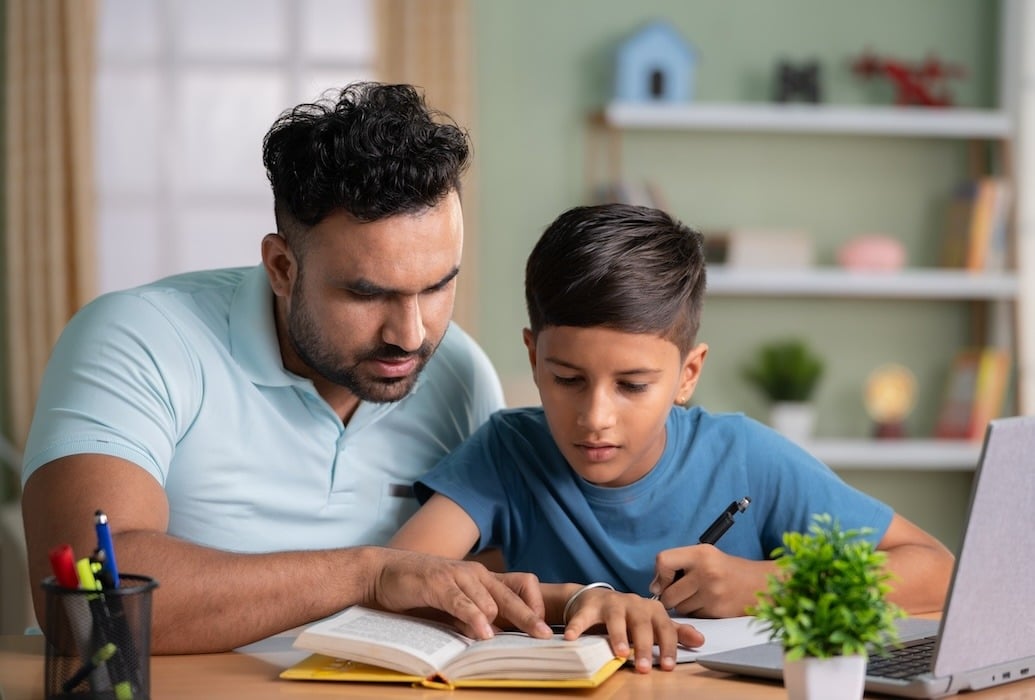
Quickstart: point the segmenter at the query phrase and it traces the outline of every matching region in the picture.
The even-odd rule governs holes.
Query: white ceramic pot
[[[813,435],[816,417],[815,406],[810,402],[775,402],[770,405],[769,420],[770,426],[790,439],[800,444],[808,441]]]
[[[860,700],[863,696],[866,666],[867,660],[865,656],[854,655],[825,658],[806,658],[784,662],[783,677],[789,700]]]

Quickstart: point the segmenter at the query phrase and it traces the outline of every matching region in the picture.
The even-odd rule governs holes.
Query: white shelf
[[[1013,300],[1018,292],[1018,280],[1015,274],[1006,272],[992,273],[977,273],[960,270],[928,268],[917,268],[891,272],[872,272],[850,271],[839,268],[779,269],[737,269],[714,264],[707,269],[707,294],[719,296],[754,296],[776,294],[783,296],[859,298],[988,300]]]
[[[982,445],[981,441],[903,439],[875,440],[863,439],[851,440],[817,439],[801,445],[818,459],[834,469],[844,469],[942,471],[974,471],[979,460]]]
[[[603,117],[606,124],[623,129],[669,129],[860,135],[876,135],[965,139],[969,138],[996,139],[1009,137],[1013,128],[1009,114],[1003,110],[949,108],[821,105],[799,104],[731,103],[646,104],[613,102],[605,107]]]

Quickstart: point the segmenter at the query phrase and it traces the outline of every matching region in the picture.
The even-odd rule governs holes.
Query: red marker
[[[49,555],[52,568],[57,581],[63,588],[78,589],[80,584],[78,575],[76,571],[74,556],[71,546],[67,544],[62,544],[51,550]]]

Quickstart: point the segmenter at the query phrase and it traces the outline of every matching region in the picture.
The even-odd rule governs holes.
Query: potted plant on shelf
[[[814,515],[808,533],[785,533],[782,546],[773,551],[778,571],[769,576],[766,590],[758,592],[758,603],[748,611],[766,625],[771,640],[780,642],[784,651],[784,682],[790,700],[855,700],[862,699],[868,650],[897,642],[896,618],[903,616],[902,610],[886,599],[891,575],[883,568],[887,556],[862,537],[868,530],[842,530],[829,514]]]
[[[815,421],[815,412],[811,400],[824,371],[824,362],[801,339],[787,339],[763,344],[758,350],[752,362],[743,368],[743,377],[766,397],[770,405],[769,425],[796,441],[801,442],[811,437]]]

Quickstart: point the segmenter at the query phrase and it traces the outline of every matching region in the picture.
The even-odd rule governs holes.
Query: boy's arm
[[[389,542],[387,546],[394,548],[405,549],[456,559],[461,559],[468,555],[478,540],[480,534],[477,525],[464,509],[448,497],[435,493],[397,532]]]
[[[944,604],[954,564],[954,555],[934,537],[896,512],[877,549],[887,553],[887,568],[894,576],[888,598],[911,614],[941,610]]]
[[[711,545],[700,544],[661,551],[656,558],[656,575],[650,590],[661,591],[660,599],[666,607],[674,608],[682,615],[701,617],[727,617],[745,615],[747,607],[756,603],[756,592],[765,589],[767,575],[777,571],[774,561],[754,561],[729,555]],[[888,599],[912,614],[941,610],[943,606],[954,561],[952,554],[935,538],[898,514],[894,514],[891,523],[876,549],[887,552],[886,569],[894,574]],[[674,572],[681,569],[685,575],[673,582]]]

